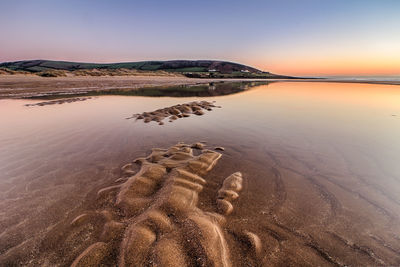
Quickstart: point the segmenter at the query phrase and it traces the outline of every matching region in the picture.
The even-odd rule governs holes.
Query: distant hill
[[[160,61],[149,61],[101,64],[99,63],[87,63],[60,61],[41,60],[29,60],[25,61],[21,61],[0,63],[0,68],[11,71],[35,73],[42,76],[63,76],[61,71],[73,72],[77,75],[99,75],[99,71],[105,75],[109,73],[113,73],[117,70],[124,70],[125,72],[131,70],[148,72],[153,71],[173,72],[182,74],[189,77],[204,78],[283,78],[289,78],[291,77],[277,75],[262,71],[252,67],[236,63],[212,60],[182,60]],[[86,72],[78,72],[86,70]]]

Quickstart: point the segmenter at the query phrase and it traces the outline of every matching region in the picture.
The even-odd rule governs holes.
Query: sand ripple
[[[169,123],[180,118],[188,117],[193,114],[200,116],[204,114],[204,110],[210,111],[214,108],[219,106],[215,106],[213,102],[203,101],[195,101],[188,103],[184,104],[180,104],[160,109],[150,112],[144,112],[140,114],[135,114],[131,117],[126,119],[136,118],[136,120],[142,120],[146,123],[153,121],[157,122],[160,126],[164,124],[163,120],[169,117]]]
[[[138,158],[133,162],[140,165],[140,170],[132,176],[134,164],[123,165],[122,170],[128,175],[127,179],[122,179],[123,183],[99,190],[98,195],[98,202],[111,203],[111,208],[80,215],[71,222],[71,235],[94,220],[101,220],[103,225],[98,240],[86,248],[73,262],[72,266],[97,266],[101,265],[138,266],[215,266],[227,267],[233,266],[230,249],[226,237],[226,216],[233,212],[233,204],[239,197],[239,193],[242,188],[243,178],[241,172],[236,172],[226,178],[220,189],[215,203],[216,211],[206,211],[198,207],[199,194],[207,183],[204,177],[215,166],[222,155],[215,151],[204,149],[204,144],[198,143],[190,145],[180,143],[167,149],[154,148],[149,156],[145,158]],[[259,255],[262,245],[258,235],[244,230],[239,240],[255,258]],[[194,154],[193,149],[197,149],[198,153]]]

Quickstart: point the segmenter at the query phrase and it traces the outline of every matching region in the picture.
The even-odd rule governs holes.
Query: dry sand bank
[[[11,75],[15,76],[22,75],[30,76],[47,77],[71,77],[92,76],[96,77],[103,76],[176,76],[176,77],[184,75],[178,73],[162,71],[147,71],[131,69],[126,69],[122,68],[118,69],[83,69],[71,71],[65,70],[58,70],[56,69],[43,71],[32,73],[28,71],[15,71],[10,69],[4,68],[0,68],[0,76],[5,75]]]
[[[227,81],[260,81],[260,79],[256,80],[246,79],[202,79],[182,77],[154,76],[133,76],[89,77],[41,77],[29,75],[5,75],[0,77],[0,98],[19,98],[36,96],[41,95],[70,94],[80,94],[88,92],[115,89],[135,89],[148,87],[205,84],[212,82]]]

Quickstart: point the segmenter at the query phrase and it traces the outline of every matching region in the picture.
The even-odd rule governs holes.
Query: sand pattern
[[[60,104],[70,103],[84,101],[91,99],[93,98],[91,97],[73,97],[75,98],[71,98],[59,99],[47,101],[31,104],[25,104],[25,106],[42,106]]]
[[[93,213],[85,213],[75,218],[71,223],[71,227],[80,227],[95,217],[101,217],[104,224],[99,240],[88,247],[73,261],[72,266],[98,266],[110,264],[121,266],[216,266],[226,267],[233,266],[224,227],[228,215],[233,212],[233,203],[238,199],[242,186],[243,178],[241,172],[236,172],[226,178],[220,189],[215,203],[217,212],[204,211],[198,207],[199,195],[207,181],[202,177],[212,170],[222,155],[215,151],[204,149],[204,144],[198,143],[190,145],[180,143],[167,149],[154,148],[149,156],[145,158],[139,158],[121,168],[128,176],[117,180],[124,182],[117,185],[104,188],[98,191],[99,200],[107,200],[114,204],[114,210],[107,209]],[[257,235],[244,230],[242,241],[249,245],[255,256],[261,252],[261,242]],[[134,163],[139,164],[141,168],[135,175]]]
[[[221,108],[218,106],[214,105],[214,102],[202,101],[196,101],[188,103],[175,105],[173,106],[160,109],[150,112],[144,112],[140,114],[135,114],[131,117],[127,118],[128,119],[134,118],[137,120],[142,120],[146,123],[153,121],[157,122],[160,126],[164,124],[163,120],[168,118],[170,123],[180,118],[188,117],[192,114],[200,116],[204,114],[204,110],[211,111],[216,107]]]

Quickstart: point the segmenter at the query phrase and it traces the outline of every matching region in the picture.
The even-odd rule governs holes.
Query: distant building
[[[249,73],[251,71],[247,70],[241,70],[241,72],[245,73]]]
[[[217,70],[215,69],[210,69],[207,71],[212,72],[217,72]]]

